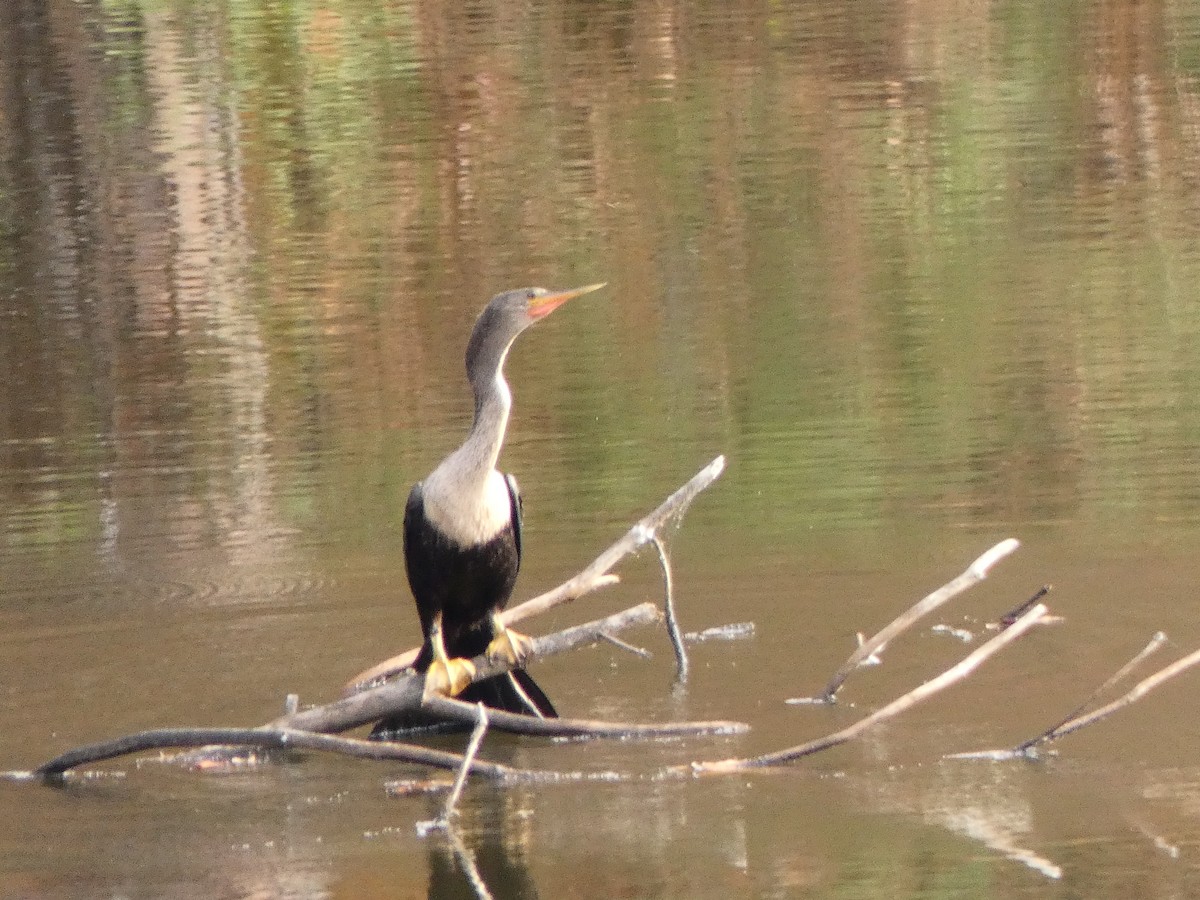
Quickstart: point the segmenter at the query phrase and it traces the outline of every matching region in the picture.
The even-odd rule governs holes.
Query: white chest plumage
[[[444,535],[462,546],[478,545],[493,538],[511,523],[511,501],[504,477],[494,469],[489,472],[481,484],[465,485],[451,455],[422,482],[422,495],[425,514],[430,523]]]

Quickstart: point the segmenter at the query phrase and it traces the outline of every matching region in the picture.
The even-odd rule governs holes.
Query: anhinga
[[[520,665],[529,652],[529,639],[506,628],[498,619],[513,590],[522,556],[521,503],[515,479],[496,470],[513,399],[502,370],[508,351],[521,332],[569,300],[604,286],[599,284],[556,293],[533,287],[500,293],[489,302],[475,323],[466,351],[466,371],[474,396],[474,419],[466,441],[411,490],[405,510],[404,543],[406,570],[425,638],[414,667],[425,674],[425,689],[509,711],[552,718],[557,715],[551,702],[523,668],[472,684],[475,670],[469,659],[482,653]],[[392,730],[403,723],[383,722],[375,732]]]

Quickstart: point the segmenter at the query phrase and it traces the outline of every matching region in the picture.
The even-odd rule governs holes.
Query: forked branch
[[[549,591],[505,611],[500,617],[503,624],[510,625],[576,599],[601,587],[617,583],[620,579],[610,571],[627,556],[636,552],[655,537],[666,524],[681,519],[695,498],[721,475],[725,466],[724,455],[717,457],[672,494],[653,511],[634,524],[625,534],[576,575]],[[347,692],[354,692],[398,673],[413,664],[419,648],[412,648],[357,675],[347,686]]]
[[[721,774],[782,765],[847,742],[873,727],[904,712],[927,698],[964,679],[986,660],[1037,624],[1047,612],[1045,605],[1037,604],[1006,629],[979,647],[953,667],[849,726],[824,737],[786,749],[754,757],[694,763],[691,768],[695,774]]]

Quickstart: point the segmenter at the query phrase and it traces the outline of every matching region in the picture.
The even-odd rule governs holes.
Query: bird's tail
[[[482,680],[469,686],[456,698],[469,703],[482,703],[487,707],[518,714],[535,715],[544,718],[557,718],[558,714],[550,700],[530,675],[523,669],[514,669],[507,673]]]

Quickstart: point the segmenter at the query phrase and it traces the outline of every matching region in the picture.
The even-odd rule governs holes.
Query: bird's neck
[[[475,416],[469,435],[461,446],[442,461],[424,481],[423,486],[426,516],[447,536],[466,546],[489,539],[511,522],[510,502],[503,478],[496,469],[511,407],[511,394],[500,370],[496,370],[495,376],[485,384],[475,384]]]
[[[474,417],[469,434],[461,446],[442,461],[423,482],[425,512],[431,522],[447,536],[466,547],[491,538],[511,522],[510,501],[505,481],[495,468],[504,440],[512,402],[511,393],[503,375],[503,365],[512,339],[505,346],[485,347],[468,356],[468,376],[474,396]]]
[[[475,397],[475,410],[473,422],[466,441],[447,461],[453,459],[461,484],[475,487],[482,491],[491,472],[495,470],[505,436],[512,403],[512,396],[501,369],[497,369],[493,378],[473,386]]]

